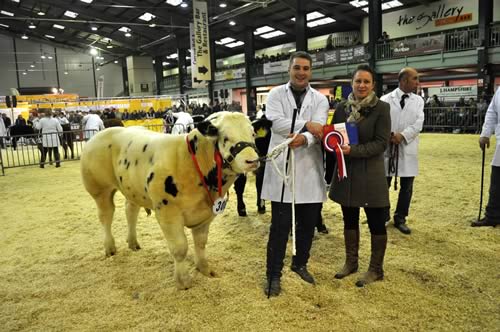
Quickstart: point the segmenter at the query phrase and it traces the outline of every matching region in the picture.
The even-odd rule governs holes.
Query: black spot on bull
[[[168,201],[165,199],[163,199],[162,202],[165,206],[166,205],[168,204]]]
[[[217,169],[215,166],[204,178],[206,183],[210,190],[215,191],[217,191],[218,190],[218,186]],[[222,187],[227,181],[227,180],[224,176],[222,179]]]
[[[147,185],[149,185],[149,183],[153,180],[154,176],[154,172],[151,172],[147,179]]]
[[[197,143],[198,139],[195,135],[193,139],[189,140],[189,144],[192,152],[195,153],[196,153],[197,149]]]
[[[120,179],[120,183],[124,182],[123,181],[122,176],[120,176],[119,179]]]
[[[148,144],[145,144],[143,148],[143,152],[145,152],[148,146]]]
[[[168,176],[165,181],[165,192],[173,196],[174,197],[176,197],[178,190],[174,182],[174,180],[172,176]]]

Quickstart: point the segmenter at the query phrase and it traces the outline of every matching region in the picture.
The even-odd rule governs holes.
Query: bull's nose
[[[245,164],[246,162],[247,166],[249,166],[256,169],[257,168],[259,167],[259,161],[258,159],[256,160],[245,160]]]

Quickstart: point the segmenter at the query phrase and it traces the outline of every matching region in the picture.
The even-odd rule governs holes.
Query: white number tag
[[[221,198],[222,197],[218,197],[214,202],[213,208],[212,209],[214,214],[217,215],[218,215],[223,213],[227,203],[227,197]]]

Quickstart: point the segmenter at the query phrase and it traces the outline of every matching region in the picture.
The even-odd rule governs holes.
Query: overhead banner
[[[193,18],[194,50],[192,50],[191,58],[195,57],[195,63],[192,67],[192,73],[193,87],[195,82],[198,83],[203,83],[200,81],[207,81],[211,80],[210,51],[210,45],[208,19],[207,3],[204,1],[193,0]]]
[[[454,101],[459,100],[460,97],[464,97],[465,99],[472,98],[477,98],[477,85],[472,85],[470,86],[463,86],[441,87],[436,87],[428,88],[428,92],[429,96],[436,95],[442,99],[446,101]]]
[[[349,63],[353,63],[362,62],[366,60],[365,46],[361,45],[362,46],[357,46],[335,50],[327,51],[323,53],[323,58],[322,60],[325,65],[331,65]]]
[[[265,75],[276,73],[280,73],[287,72],[288,70],[289,60],[283,60],[283,61],[264,63],[263,67],[263,71]]]
[[[397,41],[391,43],[391,47],[393,56],[414,56],[433,53],[438,53],[444,50],[445,44],[445,34],[430,36],[426,37]]]

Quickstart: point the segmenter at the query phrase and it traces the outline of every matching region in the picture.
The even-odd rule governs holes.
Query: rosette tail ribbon
[[[331,153],[335,153],[337,162],[338,179],[341,180],[347,178],[347,174],[346,165],[343,153],[341,147],[344,143],[344,139],[341,133],[334,129],[334,125],[325,125],[323,128],[323,145],[326,151]]]

